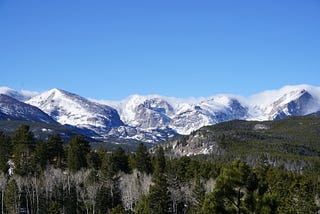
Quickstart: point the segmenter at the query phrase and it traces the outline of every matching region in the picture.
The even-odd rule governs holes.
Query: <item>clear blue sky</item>
[[[42,91],[56,87],[77,93],[85,97],[120,100],[132,94],[157,94],[180,97],[191,97],[208,96],[220,93],[229,93],[247,96],[268,89],[278,88],[284,85],[302,83],[320,86],[320,0],[195,0],[57,0],[0,0],[0,85],[10,87],[17,90],[25,89],[29,90]]]

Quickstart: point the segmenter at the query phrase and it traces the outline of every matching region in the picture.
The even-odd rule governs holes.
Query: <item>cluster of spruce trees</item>
[[[188,157],[170,159],[166,157],[161,147],[154,154],[150,154],[144,145],[140,144],[136,153],[127,153],[120,148],[113,152],[108,152],[102,148],[95,150],[91,149],[89,142],[80,136],[74,136],[67,145],[59,135],[52,136],[45,140],[36,139],[28,126],[22,125],[10,138],[0,131],[0,169],[1,213],[95,213],[154,213],[159,214],[174,213],[316,213],[320,208],[320,178],[319,169],[301,174],[294,172],[287,171],[280,167],[273,167],[263,158],[253,168],[240,159],[235,159],[231,163],[215,162]]]

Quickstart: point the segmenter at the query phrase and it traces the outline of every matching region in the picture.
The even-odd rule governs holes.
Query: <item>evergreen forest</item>
[[[283,166],[270,164],[267,156],[261,155],[254,164],[248,162],[241,158],[233,157],[214,159],[202,156],[186,156],[178,157],[168,156],[163,148],[159,147],[151,153],[144,144],[140,144],[135,152],[126,152],[120,147],[111,152],[103,148],[92,148],[90,142],[80,135],[73,136],[67,143],[57,133],[45,139],[36,138],[28,125],[21,125],[11,136],[0,131],[0,187],[1,213],[56,214],[60,213],[69,214],[78,213],[107,214],[135,213],[148,214],[184,213],[197,214],[232,213],[238,214],[243,213],[318,213],[320,209],[320,166],[314,165],[305,170],[289,170]],[[312,157],[318,159],[318,154]]]

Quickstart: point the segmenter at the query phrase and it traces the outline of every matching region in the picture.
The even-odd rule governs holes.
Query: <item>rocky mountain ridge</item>
[[[193,131],[205,126],[236,119],[247,120],[276,120],[291,116],[297,116],[309,114],[320,110],[320,88],[307,85],[299,85],[295,86],[286,86],[281,89],[263,92],[248,98],[232,95],[218,95],[207,98],[193,99],[183,99],[153,95],[146,96],[134,95],[123,101],[106,101],[87,99],[75,94],[59,89],[53,89],[35,96],[30,97],[25,102],[26,96],[19,93],[11,89],[0,90],[0,93],[13,96],[29,105],[39,108],[53,119],[61,124],[76,127],[94,133],[92,137],[103,140],[108,138],[121,139],[130,139],[152,143],[162,142],[180,134],[189,134]],[[3,112],[3,108],[0,108],[0,112]],[[13,116],[16,112],[11,112]]]

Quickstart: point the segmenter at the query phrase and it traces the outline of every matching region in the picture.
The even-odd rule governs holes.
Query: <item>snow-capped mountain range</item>
[[[55,121],[64,125],[72,126],[95,133],[93,137],[101,139],[115,138],[119,139],[132,139],[147,142],[160,142],[166,140],[179,134],[188,134],[204,126],[235,119],[254,120],[272,120],[281,119],[290,116],[306,115],[320,110],[320,87],[305,85],[297,85],[293,86],[286,86],[280,89],[267,91],[252,96],[248,98],[234,95],[217,95],[207,98],[199,98],[185,99],[152,95],[145,96],[137,95],[133,95],[126,99],[121,101],[103,101],[84,98],[78,95],[59,89],[54,89],[38,94],[28,91],[18,92],[5,87],[0,87],[0,93],[5,95],[16,101],[11,100],[9,105],[19,106],[22,105],[35,107],[46,114]],[[5,108],[3,102],[7,103],[6,99],[0,99],[0,115],[4,114],[8,115],[8,108]],[[15,107],[9,114],[14,118],[18,115],[19,107]],[[5,119],[9,117],[2,117]]]

